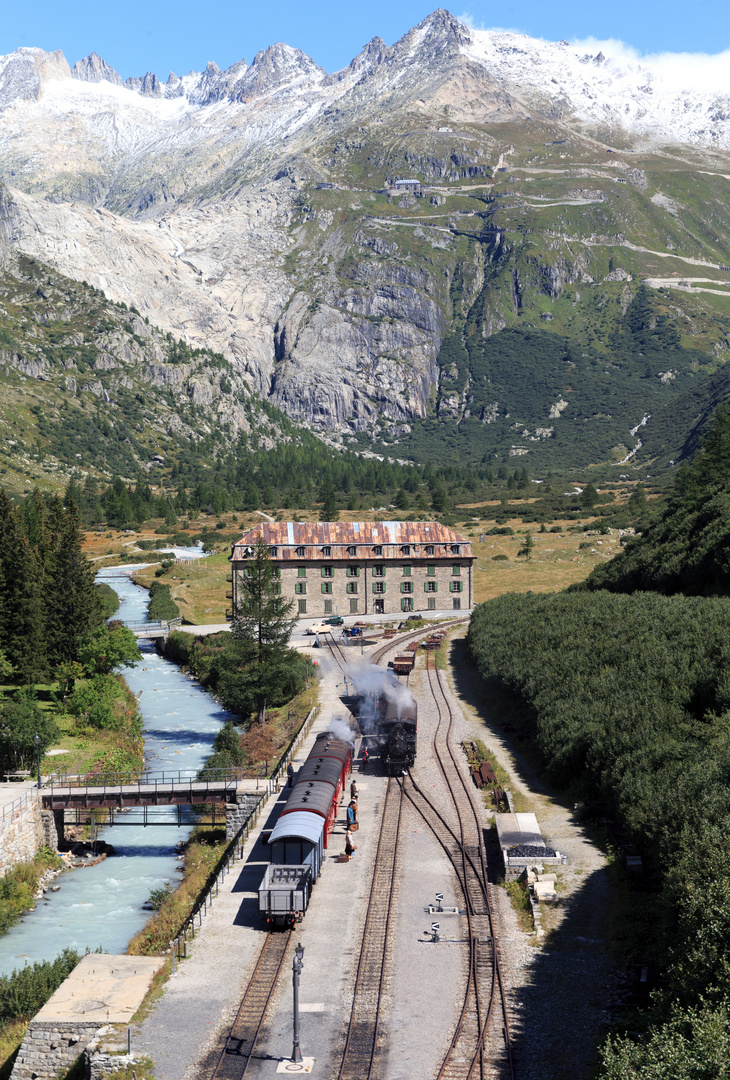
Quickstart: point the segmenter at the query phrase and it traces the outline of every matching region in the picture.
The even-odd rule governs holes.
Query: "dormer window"
[[[299,558],[303,558],[305,555],[305,547],[303,546],[298,546],[296,549],[296,556]]]
[[[383,552],[383,550],[382,546],[377,545],[373,547],[373,552],[375,556],[382,556]]]
[[[427,545],[425,549],[425,554],[428,555],[434,555],[434,546],[432,545]]]
[[[332,547],[322,547],[322,558],[327,559],[332,559]]]
[[[409,545],[404,545],[401,547],[401,551],[402,555],[406,556],[410,556],[411,552],[411,546]]]
[[[350,546],[347,548],[347,552],[348,556],[356,556],[357,552],[357,547],[355,546]]]
[[[278,547],[274,546],[270,547],[269,552],[271,558],[277,558],[278,556]]]
[[[460,545],[456,544],[452,544],[451,547],[451,551],[452,555],[456,555],[458,556],[460,552]]]

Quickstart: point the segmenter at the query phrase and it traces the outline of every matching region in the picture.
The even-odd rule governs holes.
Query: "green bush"
[[[40,737],[39,749],[42,756],[58,737],[58,728],[52,715],[40,709],[32,691],[24,690],[15,699],[4,702],[0,710],[0,771],[7,772],[35,767],[36,761],[35,734]]]
[[[151,620],[169,620],[180,616],[180,612],[178,606],[172,598],[169,584],[154,579],[149,588],[150,600],[147,617]]]
[[[67,704],[68,711],[87,725],[98,729],[119,730],[124,726],[118,706],[123,695],[119,680],[114,675],[95,675],[91,679],[78,684],[68,699]]]
[[[55,960],[38,962],[15,970],[9,975],[0,977],[0,1024],[19,1018],[29,1019],[36,1014],[74,969],[81,958],[80,953],[68,948],[63,950]]]

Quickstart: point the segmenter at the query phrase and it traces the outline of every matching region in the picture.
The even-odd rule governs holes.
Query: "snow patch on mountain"
[[[618,45],[614,56],[609,50],[618,43],[604,42],[595,54],[580,45],[548,42],[512,32],[472,30],[470,42],[462,46],[462,54],[487,69],[508,91],[539,110],[551,100],[555,119],[576,120],[601,128],[619,128],[660,141],[683,142],[730,148],[730,66],[727,52],[715,58],[703,78],[697,78],[697,58],[665,54],[651,58],[637,59]]]

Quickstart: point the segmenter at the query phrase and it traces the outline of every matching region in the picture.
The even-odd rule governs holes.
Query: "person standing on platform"
[[[367,771],[367,768],[369,759],[369,755],[366,747],[363,746],[361,755],[362,761],[362,765],[363,771]]]
[[[345,854],[351,859],[357,846],[353,842],[352,835],[349,829],[346,831],[345,842]]]
[[[288,786],[291,787],[293,786],[294,770],[293,764],[290,762],[287,768]]]
[[[347,808],[347,827],[349,831],[357,822],[357,803],[352,799]]]
[[[351,800],[357,800],[359,793],[356,781],[353,779],[350,786],[350,792]]]

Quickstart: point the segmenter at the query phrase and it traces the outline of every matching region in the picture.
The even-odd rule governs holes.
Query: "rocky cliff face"
[[[573,309],[592,303],[590,289],[623,262],[627,278],[666,270],[670,278],[720,276],[730,223],[718,192],[730,167],[722,148],[730,143],[720,92],[681,93],[646,68],[515,35],[471,31],[446,11],[437,11],[391,47],[375,37],[344,70],[329,76],[301,51],[279,43],[221,72],[213,62],[202,72],[161,81],[154,73],[125,81],[95,53],[70,68],[62,54],[25,48],[0,59],[0,228],[8,249],[25,253],[134,307],[161,329],[222,353],[243,380],[303,422],[354,437],[366,432],[396,436],[436,407],[440,395],[438,355],[447,329],[458,329],[480,296],[479,334],[488,335],[521,321],[564,330],[567,319],[559,308],[567,288],[582,286]],[[467,398],[444,385],[438,412],[456,418],[468,407]],[[671,134],[688,145],[673,155],[671,173],[657,146]],[[711,207],[712,225],[693,209],[699,189]]]

